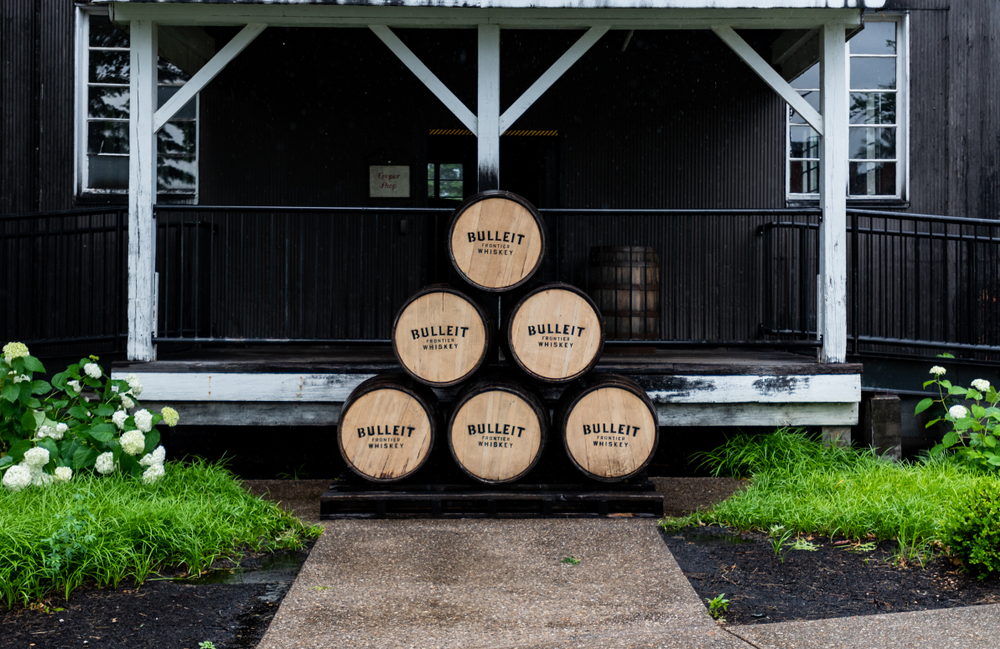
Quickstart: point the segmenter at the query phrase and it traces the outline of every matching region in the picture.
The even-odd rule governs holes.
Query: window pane
[[[129,150],[129,126],[127,122],[117,122],[101,121],[88,123],[88,154],[127,154]]]
[[[851,57],[850,62],[850,89],[896,89],[896,58],[891,58]]]
[[[895,141],[896,131],[895,127],[851,127],[850,132],[850,157],[864,159],[892,159],[896,157],[896,150]]]
[[[166,84],[177,83],[182,84],[188,80],[188,75],[164,58],[158,57],[158,84]]]
[[[820,141],[818,133],[811,127],[807,126],[791,126],[789,130],[790,136],[790,157],[796,158],[819,157],[819,145]]]
[[[113,26],[106,15],[94,14],[89,14],[90,47],[115,47],[128,48],[129,44],[128,35],[123,31]]]
[[[158,100],[158,108],[162,106],[167,100],[179,91],[180,86],[161,86],[157,88]],[[193,99],[183,106],[181,110],[176,113],[172,119],[196,119],[195,105],[197,100]]]
[[[896,37],[895,22],[866,22],[863,30],[854,36],[849,42],[850,54],[877,54],[881,55],[896,54]]]
[[[165,124],[163,128],[157,133],[158,153],[165,154],[172,154],[193,155],[195,147],[196,126],[194,122],[171,122]]]
[[[157,182],[158,190],[175,190],[194,191],[195,185],[196,161],[191,156],[180,157],[162,156],[158,157],[158,166]]]
[[[427,163],[427,178],[432,181],[435,177],[435,165],[432,163]]]
[[[806,92],[800,92],[800,93],[810,106],[819,111],[820,95],[820,91],[808,91]],[[790,117],[791,123],[804,124],[805,120],[796,112],[790,109]]]
[[[94,83],[110,83],[129,84],[129,52],[125,51],[91,50],[89,54],[89,82]]]
[[[88,160],[88,177],[90,187],[104,189],[128,189],[129,158],[124,156],[105,156],[89,155]]]
[[[896,93],[851,93],[850,116],[850,124],[896,124]]]
[[[800,89],[818,89],[820,86],[819,65],[815,64],[794,80],[790,84],[793,88]]]
[[[790,161],[790,191],[793,193],[815,193],[819,191],[819,161]]]
[[[88,88],[89,100],[88,116],[92,118],[118,118],[127,119],[129,115],[129,87],[92,87]]]
[[[849,172],[849,194],[854,195],[896,195],[896,162],[851,162]]]
[[[463,164],[440,164],[440,179],[450,179],[459,180],[463,178]]]
[[[463,198],[463,182],[459,180],[457,181],[440,181],[440,193],[439,198],[446,199],[452,199],[459,200]]]

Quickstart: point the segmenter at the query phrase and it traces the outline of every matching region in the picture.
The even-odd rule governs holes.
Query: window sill
[[[910,205],[908,201],[896,198],[880,199],[857,199],[847,198],[847,209],[854,209],[893,210],[904,210],[909,209]],[[793,208],[806,207],[815,208],[819,207],[819,198],[815,199],[786,199],[786,207]]]

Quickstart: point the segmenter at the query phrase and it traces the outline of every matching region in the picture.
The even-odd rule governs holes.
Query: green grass
[[[701,456],[702,464],[717,474],[751,475],[752,479],[748,488],[719,504],[709,512],[663,522],[669,530],[696,521],[722,524],[744,530],[766,530],[778,524],[794,532],[853,538],[896,539],[910,547],[941,538],[951,518],[980,491],[1000,492],[1000,479],[944,461],[894,463],[880,458],[870,451],[826,447],[803,432],[783,429],[769,435],[757,436],[739,435],[720,448]]]
[[[242,550],[266,551],[299,548],[307,538],[318,536],[320,528],[305,525],[271,503],[248,494],[230,472],[218,465],[198,461],[188,464],[168,463],[166,476],[151,486],[119,475],[106,477],[76,476],[68,483],[13,492],[0,488],[0,601],[8,607],[37,601],[57,590],[65,596],[82,584],[115,585],[128,578],[140,581],[164,567],[181,566],[196,575],[222,556],[238,559]]]

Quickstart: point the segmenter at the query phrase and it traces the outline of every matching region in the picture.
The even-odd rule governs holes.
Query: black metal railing
[[[123,207],[101,207],[0,216],[0,258],[3,268],[3,279],[0,283],[0,321],[3,341],[20,340],[29,345],[36,354],[122,353],[126,340],[127,210]]]

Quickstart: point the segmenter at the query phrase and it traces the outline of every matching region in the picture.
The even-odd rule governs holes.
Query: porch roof
[[[877,9],[884,8],[885,0],[93,0],[95,4],[126,3],[245,5],[342,5],[428,7],[498,8],[591,9],[625,9],[636,8],[659,9],[749,9],[753,10],[770,9]]]

